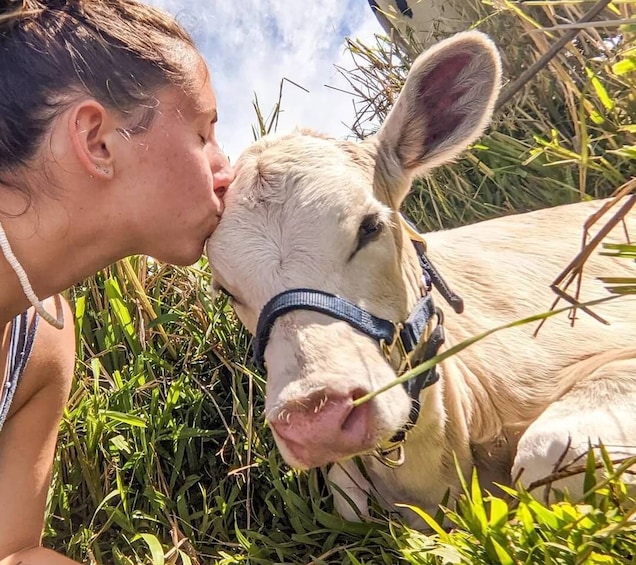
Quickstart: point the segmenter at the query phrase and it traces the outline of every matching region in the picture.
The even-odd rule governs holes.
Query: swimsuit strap
[[[18,384],[30,356],[37,329],[39,317],[36,312],[29,324],[29,312],[25,312],[13,319],[11,329],[11,333],[8,350],[4,385],[0,391],[0,431],[7,416]]]

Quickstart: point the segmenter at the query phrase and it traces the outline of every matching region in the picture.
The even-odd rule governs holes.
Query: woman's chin
[[[163,250],[159,253],[151,254],[150,255],[159,261],[177,266],[183,266],[183,267],[192,265],[199,261],[203,254],[205,242],[208,240],[204,240],[196,243],[189,242],[188,246],[184,244],[181,248],[172,250]]]

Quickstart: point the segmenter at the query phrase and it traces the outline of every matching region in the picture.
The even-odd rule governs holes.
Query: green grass
[[[634,43],[636,25],[613,24],[634,17],[636,2],[612,2],[597,19],[606,22],[605,27],[587,27],[515,96],[495,113],[492,125],[483,138],[456,163],[438,168],[428,177],[415,183],[413,191],[405,205],[408,212],[423,230],[449,228],[516,211],[525,211],[609,195],[627,180],[636,176],[636,130],[634,124],[636,113],[636,47]],[[550,0],[517,3],[506,0],[456,0],[473,18],[476,28],[490,35],[503,54],[504,88],[545,52],[559,35],[558,31],[543,31],[544,27],[578,21],[592,2]],[[351,128],[358,138],[374,132],[387,115],[405,80],[413,57],[401,53],[384,37],[378,37],[372,46],[350,39],[348,46],[353,62],[351,69],[340,69],[357,98],[357,112]]]
[[[301,474],[284,466],[262,418],[264,382],[246,363],[248,339],[224,301],[211,306],[204,290],[205,270],[167,268],[132,259],[127,267],[106,271],[75,292],[79,341],[76,385],[61,427],[60,447],[51,492],[46,543],[80,560],[90,556],[99,563],[243,563],[390,564],[400,562],[419,564],[464,563],[636,563],[636,525],[627,523],[628,497],[619,478],[600,485],[578,505],[565,501],[549,508],[529,493],[512,491],[506,500],[482,494],[474,483],[465,486],[465,495],[457,509],[446,511],[455,529],[428,536],[412,530],[375,509],[373,522],[362,524],[345,522],[335,515],[321,470]],[[159,316],[152,322],[143,324],[138,293],[141,284]],[[176,351],[171,355],[164,334]]]
[[[249,337],[224,301],[211,302],[207,294],[208,277],[205,259],[194,268],[178,270],[138,257],[123,261],[72,289],[70,297],[75,304],[78,360],[74,388],[60,428],[59,446],[48,504],[45,544],[81,561],[111,564],[189,563],[386,564],[506,563],[518,565],[636,563],[636,533],[629,500],[619,476],[595,486],[588,470],[588,495],[580,502],[565,499],[551,506],[543,504],[541,491],[510,491],[504,500],[479,491],[470,477],[458,507],[444,510],[452,528],[443,531],[427,516],[436,533],[430,536],[412,530],[374,506],[369,523],[348,523],[335,516],[322,471],[294,472],[282,462],[262,415],[265,382],[249,363]],[[416,183],[406,211],[424,229],[450,227],[498,215],[606,195],[636,175],[636,85],[634,28],[609,25],[608,29],[588,28],[495,117],[493,128],[461,160]],[[533,31],[577,19],[590,2],[470,2],[478,27],[491,34],[504,51],[506,77],[514,78],[547,48],[560,31]],[[361,136],[383,118],[404,77],[410,61],[380,37],[371,47],[352,40],[349,46],[356,67],[347,73],[360,104],[354,132]],[[256,137],[275,128],[281,100],[268,118],[257,108]],[[613,2],[602,15],[606,19],[623,17],[635,3]],[[623,38],[619,50],[603,51],[602,38],[621,34]],[[614,292],[629,292],[635,281],[607,281]],[[633,260],[633,245],[605,252],[622,252],[626,260]],[[606,460],[606,474],[616,471]]]

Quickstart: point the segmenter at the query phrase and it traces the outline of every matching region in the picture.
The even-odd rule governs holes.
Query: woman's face
[[[128,169],[119,171],[126,180],[124,187],[126,200],[121,204],[134,212],[131,221],[132,233],[136,233],[140,239],[137,251],[174,264],[192,264],[201,257],[205,242],[215,229],[223,210],[223,196],[234,175],[226,156],[222,152],[215,138],[215,124],[218,118],[216,100],[205,65],[201,59],[195,64],[193,85],[187,92],[177,87],[168,87],[160,93],[154,119],[147,132],[133,134],[128,141],[131,150],[124,156],[122,167]]]

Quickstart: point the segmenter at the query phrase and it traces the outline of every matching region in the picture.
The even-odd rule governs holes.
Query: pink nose
[[[270,425],[276,433],[278,442],[282,441],[293,461],[289,461],[293,466],[304,468],[320,466],[367,451],[374,447],[374,440],[371,428],[371,406],[368,402],[354,408],[353,401],[367,393],[362,390],[352,390],[349,394],[326,390],[314,394],[308,397],[287,403],[270,421]]]

